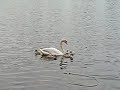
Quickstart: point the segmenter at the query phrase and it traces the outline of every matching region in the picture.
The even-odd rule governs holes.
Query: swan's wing
[[[49,55],[50,53],[42,50],[40,47],[37,51],[42,55],[44,54],[45,55]]]
[[[51,54],[52,55],[63,55],[63,53],[57,49],[55,48],[43,48],[42,50],[45,52],[47,52]]]

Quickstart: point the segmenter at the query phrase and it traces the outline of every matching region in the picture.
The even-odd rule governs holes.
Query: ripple
[[[80,86],[87,87],[93,87],[98,86],[98,82],[99,83],[96,78],[95,78],[91,76],[84,75],[73,73],[64,73],[66,76],[67,74],[70,79],[71,77],[71,82],[68,81],[68,84]],[[78,80],[79,80],[79,81],[78,82]]]
[[[91,76],[98,77],[96,78],[107,80],[120,80],[120,77],[116,75],[89,75]]]

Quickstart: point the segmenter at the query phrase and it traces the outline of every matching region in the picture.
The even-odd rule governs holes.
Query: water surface
[[[119,90],[120,88],[120,27],[120,0],[0,0],[0,90]],[[65,63],[62,67],[63,69],[59,66],[60,62],[60,59],[52,61],[47,61],[39,57],[34,56],[34,50],[39,47],[55,47],[59,49],[59,43],[62,38],[67,38],[69,45],[64,47],[75,52],[74,61],[71,63],[69,59],[65,59]]]

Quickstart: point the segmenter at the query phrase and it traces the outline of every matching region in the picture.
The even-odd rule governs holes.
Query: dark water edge
[[[120,27],[120,0],[0,0],[0,90],[119,90],[120,88]],[[64,38],[67,39],[69,44],[66,48],[74,51],[75,55],[72,63],[69,59],[65,59],[65,63],[62,67],[62,70],[60,65],[60,59],[52,61],[45,60],[35,56],[34,54],[34,50],[39,47],[55,47],[59,49],[59,41]]]

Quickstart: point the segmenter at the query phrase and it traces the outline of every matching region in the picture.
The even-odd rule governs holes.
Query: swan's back
[[[57,49],[55,48],[51,48],[53,47],[49,48],[43,48],[42,50],[45,52],[47,52],[53,55],[63,55],[63,53]]]

